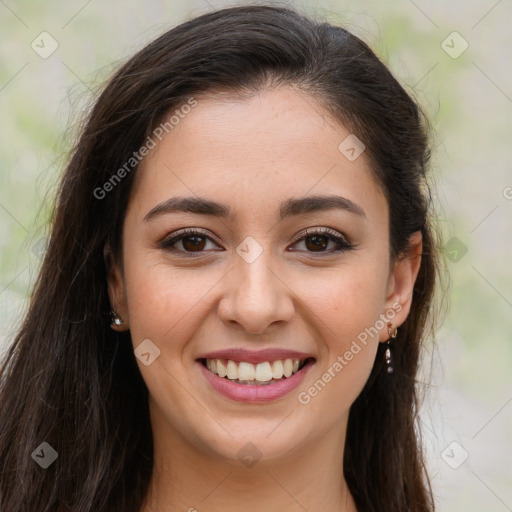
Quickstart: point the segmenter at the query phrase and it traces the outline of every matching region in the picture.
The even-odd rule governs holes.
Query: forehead
[[[233,204],[237,210],[267,205],[272,208],[285,197],[299,197],[311,194],[322,195],[337,192],[354,201],[365,203],[370,212],[382,216],[382,208],[386,209],[385,199],[374,178],[364,152],[354,160],[349,160],[339,149],[340,143],[351,136],[350,131],[332,118],[314,97],[289,87],[282,87],[243,98],[213,95],[196,96],[197,105],[175,117],[173,127],[147,156],[138,176],[135,191],[144,207],[149,208],[171,196],[179,195],[208,197],[227,204]]]

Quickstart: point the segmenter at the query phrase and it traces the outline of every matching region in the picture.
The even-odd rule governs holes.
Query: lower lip
[[[199,361],[196,362],[201,368],[203,374],[215,390],[224,396],[232,400],[243,402],[257,403],[268,402],[281,398],[297,388],[315,362],[314,360],[309,360],[302,369],[290,377],[282,380],[273,384],[263,385],[247,385],[236,383],[211,372]]]

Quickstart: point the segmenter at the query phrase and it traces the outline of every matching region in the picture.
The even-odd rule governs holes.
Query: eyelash
[[[335,231],[329,228],[315,229],[310,228],[301,233],[299,237],[293,241],[293,246],[309,237],[317,235],[326,236],[330,241],[334,241],[337,245],[338,249],[327,251],[320,251],[316,253],[313,251],[305,251],[316,256],[330,255],[334,253],[338,253],[348,252],[356,246],[348,242]],[[186,255],[185,257],[198,257],[203,251],[196,252],[179,250],[171,246],[185,238],[192,236],[198,236],[203,237],[215,243],[215,240],[202,231],[192,228],[188,228],[180,231],[173,235],[162,240],[159,244],[160,248],[173,253],[180,253]]]

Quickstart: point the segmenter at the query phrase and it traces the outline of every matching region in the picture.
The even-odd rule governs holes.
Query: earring
[[[119,326],[123,324],[123,320],[115,311],[111,310],[110,312],[111,320],[112,318],[111,325],[112,326]]]
[[[387,367],[387,372],[388,374],[392,374],[394,370],[391,364],[391,356],[390,341],[388,338],[385,353],[385,359]],[[392,337],[393,339],[397,337],[397,328],[393,328],[391,323],[389,321],[388,324],[388,332],[391,340]]]

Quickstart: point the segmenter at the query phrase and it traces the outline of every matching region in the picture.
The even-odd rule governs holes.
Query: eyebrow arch
[[[336,209],[341,209],[362,218],[366,218],[365,212],[359,205],[348,199],[341,196],[333,195],[317,195],[300,198],[291,198],[283,202],[280,207],[280,218],[282,221],[286,217],[327,210]],[[228,218],[232,219],[234,215],[233,211],[226,205],[207,199],[196,197],[171,197],[156,206],[145,215],[144,220],[146,222],[164,214],[176,212],[189,212],[201,215],[206,215],[223,218]]]

